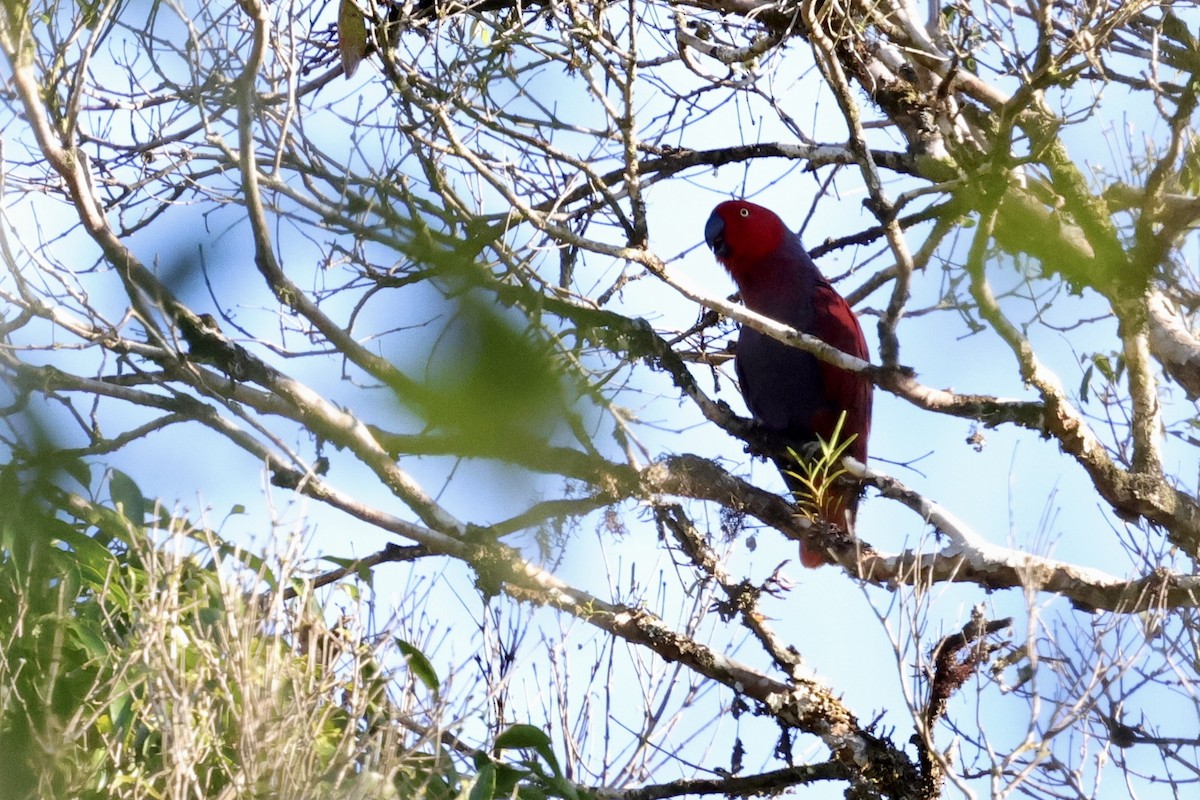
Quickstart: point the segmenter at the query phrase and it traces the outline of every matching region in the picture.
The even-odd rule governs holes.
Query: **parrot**
[[[742,302],[748,309],[816,337],[839,350],[867,361],[869,357],[866,341],[856,315],[818,269],[799,239],[772,210],[737,198],[717,204],[705,224],[705,241],[737,285]],[[741,326],[736,353],[736,373],[747,408],[759,424],[800,455],[820,438],[830,443],[840,420],[840,442],[850,440],[846,453],[865,465],[868,452],[873,386],[865,376],[835,366],[746,326]],[[861,489],[838,487],[819,511],[820,518],[852,534]],[[776,463],[793,493],[801,489],[794,461],[777,458]],[[828,557],[800,543],[800,561],[810,569],[826,563]]]

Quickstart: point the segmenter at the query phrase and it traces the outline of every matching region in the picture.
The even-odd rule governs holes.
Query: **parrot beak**
[[[724,223],[721,217],[715,212],[710,215],[705,226],[705,241],[719,259],[726,257],[729,253],[729,249],[724,237]]]

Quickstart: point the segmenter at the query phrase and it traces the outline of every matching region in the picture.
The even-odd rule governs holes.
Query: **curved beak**
[[[728,246],[724,237],[724,223],[722,218],[714,211],[707,220],[705,227],[705,240],[707,244],[718,258],[722,258],[728,255]]]

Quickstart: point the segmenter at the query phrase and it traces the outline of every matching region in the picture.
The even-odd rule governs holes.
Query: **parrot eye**
[[[742,218],[746,218],[750,216],[750,211],[746,208],[740,208],[739,213]]]

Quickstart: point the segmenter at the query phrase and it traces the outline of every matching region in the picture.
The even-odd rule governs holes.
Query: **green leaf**
[[[517,788],[517,797],[521,800],[545,800],[551,796],[537,786],[527,785],[523,785]]]
[[[578,800],[580,796],[578,789],[575,785],[563,777],[559,776],[550,781],[550,785],[556,794],[566,800]]]
[[[542,729],[532,725],[524,724],[517,724],[512,726],[498,736],[495,743],[495,747],[497,751],[505,749],[532,749],[543,759],[555,776],[561,778],[562,772],[552,748],[552,740]]]
[[[87,624],[75,619],[68,618],[63,621],[65,627],[72,635],[79,648],[95,659],[104,659],[109,653],[108,645],[102,637]]]
[[[367,52],[367,29],[364,16],[354,0],[341,0],[339,7],[338,24],[338,43],[344,75],[347,79],[352,77]]]
[[[506,749],[520,749],[524,748],[537,749],[548,747],[552,744],[550,737],[540,728],[532,725],[524,724],[515,724],[499,735],[495,742],[495,748],[499,750]]]
[[[514,441],[548,441],[569,425],[571,384],[553,341],[541,330],[507,311],[481,292],[450,294],[446,305],[447,321],[437,345],[424,368],[426,374],[419,380],[404,376],[391,383],[398,400],[427,423],[429,427],[468,443],[471,453],[490,458],[508,458]],[[452,293],[458,289],[453,275],[445,291]]]
[[[242,547],[223,542],[218,545],[218,551],[221,556],[238,561],[260,576],[266,585],[272,589],[278,588],[278,580],[274,572],[262,557]],[[196,540],[203,545],[205,539],[200,536],[195,536]],[[213,534],[208,531],[204,531],[206,537]],[[201,533],[198,528],[197,533]]]
[[[4,24],[5,32],[9,47],[17,56],[14,60],[14,66],[23,66],[32,62],[34,52],[32,46],[32,38],[30,34],[30,5],[29,0],[3,0],[2,6],[5,16]]]
[[[408,754],[397,771],[394,780],[394,786],[400,798],[422,798],[422,800],[452,800],[457,796],[456,789],[459,779],[458,773],[454,769],[454,760],[444,748],[437,754],[414,752]]]
[[[417,678],[436,695],[439,693],[440,680],[432,664],[420,650],[404,640],[397,638],[396,642],[402,654],[406,657],[409,668]]]
[[[112,552],[100,544],[94,539],[67,526],[63,527],[55,531],[55,537],[70,547],[74,554],[76,563],[79,567],[91,571],[93,578],[98,578],[102,581],[106,576],[110,567],[115,564],[116,560]]]
[[[110,496],[114,505],[126,519],[139,526],[144,522],[146,505],[144,497],[136,483],[126,474],[119,470],[114,469],[111,474],[109,485]]]
[[[496,785],[496,778],[495,767],[489,763],[483,765],[479,770],[476,780],[469,793],[468,800],[491,800],[494,796]]]
[[[506,764],[489,764],[488,767],[494,770],[495,775],[493,793],[493,797],[500,798],[507,798],[512,796],[520,781],[528,779],[531,773],[527,770]]]
[[[134,717],[134,695],[130,686],[126,681],[121,681],[115,686],[115,691],[108,703],[108,713],[112,731],[118,739],[123,738]]]
[[[90,467],[85,461],[75,458],[70,458],[64,460],[61,464],[62,469],[82,486],[86,489],[91,486],[91,476]]]

